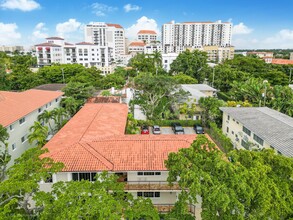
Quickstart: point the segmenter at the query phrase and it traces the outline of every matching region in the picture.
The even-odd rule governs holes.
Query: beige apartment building
[[[221,107],[223,114],[222,130],[231,140],[235,148],[238,149],[257,150],[265,148],[269,148],[273,149],[278,153],[289,157],[293,157],[293,118],[279,112],[266,107]]]

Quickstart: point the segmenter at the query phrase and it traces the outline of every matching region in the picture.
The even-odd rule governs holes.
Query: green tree
[[[292,218],[293,208],[292,177],[293,169],[293,159],[276,154],[272,149],[267,149],[259,152],[242,150],[238,151],[231,151],[228,155],[224,155],[215,145],[204,136],[199,136],[193,143],[190,148],[180,149],[178,153],[170,153],[168,159],[165,163],[169,171],[168,181],[171,183],[179,179],[178,183],[182,189],[189,189],[182,191],[187,194],[179,199],[179,204],[189,201],[196,204],[198,196],[202,198],[201,206],[202,208],[201,217],[208,220],[219,219],[287,219]]]
[[[43,210],[40,215],[40,219],[123,219],[138,219],[142,218],[147,219],[159,219],[158,214],[149,200],[144,200],[140,198],[135,200],[130,193],[125,193],[123,184],[117,182],[117,177],[113,175],[107,175],[107,173],[103,173],[96,176],[96,180],[92,182],[84,180],[80,181],[60,182],[54,184],[52,192],[48,193],[43,192],[38,194],[36,198],[38,206],[42,206]]]
[[[46,139],[48,135],[48,127],[42,125],[40,122],[36,121],[35,121],[33,126],[30,127],[29,131],[31,132],[28,136],[28,140],[30,144],[31,144],[36,141],[37,146],[43,147],[46,143],[47,142]]]
[[[105,76],[105,77],[101,79],[100,83],[100,87],[104,89],[108,89],[112,87],[119,89],[123,87],[125,85],[126,81],[125,76],[121,75],[117,73],[112,73],[114,74],[109,74]]]
[[[55,129],[52,127],[51,122],[53,119],[54,121],[54,116],[53,111],[50,111],[44,110],[43,113],[41,113],[38,117],[38,121],[42,122],[40,123],[48,124],[50,131],[51,134],[54,134],[55,133]]]
[[[175,75],[179,73],[182,73],[186,75],[190,76],[194,78],[199,82],[203,82],[205,78],[206,72],[208,68],[207,61],[207,56],[206,52],[202,52],[198,50],[195,50],[191,52],[190,50],[183,51],[185,52],[180,53],[178,57],[172,62],[170,72],[171,73]]]
[[[39,183],[41,180],[45,180],[50,177],[52,173],[59,172],[64,166],[60,163],[55,163],[52,159],[44,157],[39,157],[47,151],[39,147],[35,147],[26,151],[22,154],[20,158],[16,159],[14,165],[8,169],[7,174],[7,178],[0,182],[0,219],[33,219],[35,216],[39,208],[32,206],[32,198],[40,191],[39,187]]]
[[[202,97],[199,101],[199,105],[202,110],[201,113],[202,122],[204,126],[208,126],[209,122],[214,122],[220,127],[222,123],[222,112],[220,111],[219,107],[222,107],[226,105],[224,101],[218,99],[213,97],[205,97],[207,98]]]
[[[69,115],[68,115],[67,111],[63,108],[59,107],[61,108],[56,108],[52,110],[53,119],[56,125],[56,128],[58,132],[66,123]]]
[[[9,135],[6,128],[4,127],[0,124],[0,182],[4,180],[6,172],[8,162],[10,161],[11,157],[9,154],[8,149],[8,145],[7,140],[9,139]]]
[[[196,79],[190,76],[186,75],[182,73],[180,73],[176,75],[175,74],[174,78],[178,83],[179,84],[196,84],[199,82]]]
[[[66,87],[63,88],[63,92],[64,92],[66,97],[72,97],[77,100],[84,102],[88,99],[87,98],[91,97],[94,91],[94,87],[86,83],[72,82],[71,82],[67,84]]]
[[[153,59],[151,57],[144,54],[137,54],[137,55],[130,59],[128,66],[130,66],[137,71],[144,72],[149,72],[153,73],[155,72],[155,68]]]
[[[173,78],[169,76],[157,75],[153,76],[150,74],[142,74],[139,76],[134,78],[134,88],[138,91],[136,95],[135,102],[140,105],[145,114],[148,119],[157,119],[162,117],[162,113],[173,104],[179,100],[179,98],[185,95],[179,88],[176,82]]]
[[[66,111],[69,115],[71,117],[80,109],[83,104],[83,102],[79,100],[76,100],[75,98],[68,96],[70,97],[67,97],[63,99],[62,98],[61,105]]]

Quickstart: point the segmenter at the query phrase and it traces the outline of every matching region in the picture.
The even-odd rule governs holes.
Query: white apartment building
[[[203,46],[200,50],[207,52],[208,60],[208,61],[212,61],[216,63],[220,63],[228,59],[233,59],[234,57],[234,50],[235,50],[233,46]]]
[[[138,53],[144,53],[144,51],[145,43],[142,41],[133,41],[135,42],[131,42],[128,47],[128,53],[134,55]]]
[[[87,42],[83,42],[72,44],[65,42],[63,38],[55,37],[49,37],[51,38],[46,38],[48,42],[44,43],[35,45],[38,65],[41,66],[51,65],[53,63],[67,64],[76,63],[81,64],[86,67],[96,67],[101,70],[105,74],[111,72],[113,68],[112,64],[114,57],[114,52],[112,47],[96,45],[92,43]]]
[[[181,148],[185,148],[189,147],[197,135],[125,135],[125,128],[127,120],[128,108],[126,104],[114,103],[87,103],[45,146],[50,151],[43,156],[54,158],[52,159],[64,163],[65,167],[61,172],[54,174],[51,182],[44,182],[40,183],[40,188],[45,191],[51,190],[52,184],[61,181],[78,181],[83,179],[92,181],[95,174],[104,171],[117,174],[119,177],[118,182],[125,182],[125,190],[131,193],[134,197],[141,196],[150,198],[155,206],[161,211],[169,211],[174,205],[181,190],[176,181],[173,186],[169,186],[167,181],[168,173],[164,163],[170,152],[176,152]],[[201,210],[199,205],[190,205],[189,208],[194,215],[199,215]]]
[[[148,44],[149,43],[156,42],[157,40],[157,33],[155,31],[151,30],[140,30],[137,34],[137,39],[144,42]]]
[[[165,71],[169,72],[170,70],[170,66],[175,59],[176,59],[179,54],[177,53],[169,53],[165,54],[162,54],[162,67],[163,67]]]
[[[223,114],[222,130],[231,140],[235,148],[240,149],[249,149],[247,150],[269,148],[274,149],[278,153],[289,157],[293,157],[293,118],[279,112],[266,107],[221,107]]]
[[[1,46],[0,47],[0,51],[3,52],[11,52],[20,51],[18,52],[24,51],[24,47],[22,46],[7,46],[3,45]]]
[[[152,54],[156,52],[162,52],[162,47],[160,43],[150,43],[144,46],[144,53],[147,54]]]
[[[34,123],[39,115],[45,110],[50,111],[60,106],[61,98],[63,94],[62,92],[47,91],[31,89],[23,92],[16,92],[0,91],[0,124],[7,129],[9,135],[8,144],[8,151],[11,156],[11,160],[7,166],[12,166],[15,159],[21,156],[21,154],[31,146],[28,142],[29,129]],[[4,147],[0,145],[0,149]]]
[[[172,22],[164,24],[162,28],[162,41],[163,53],[179,53],[183,51],[187,48],[196,48],[202,46],[208,45],[213,46],[231,46],[232,24],[229,22],[223,22],[219,21],[213,22],[191,22],[175,23],[173,20]]]
[[[125,34],[124,30],[122,26],[118,24],[110,24],[103,22],[94,22],[85,26],[85,41],[88,42],[93,43],[93,44],[105,47],[109,47],[113,48],[113,57],[115,61],[119,59],[119,55],[123,55],[126,53]]]

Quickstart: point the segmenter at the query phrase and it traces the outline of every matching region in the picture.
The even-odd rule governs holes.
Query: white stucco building
[[[140,30],[137,34],[137,39],[146,43],[150,43],[158,41],[157,40],[157,33],[155,31],[151,30]]]
[[[113,57],[115,61],[119,60],[119,55],[125,55],[126,50],[125,37],[125,32],[122,26],[118,24],[111,24],[103,22],[94,22],[85,26],[85,41],[88,42],[104,47],[109,47],[113,48]]]
[[[279,112],[266,107],[223,107],[219,108],[223,111],[223,122],[222,127],[223,133],[227,135],[231,140],[235,148],[240,149],[258,149],[269,148],[273,149],[278,153],[289,157],[293,157],[293,118]]]
[[[170,66],[175,59],[176,59],[179,54],[177,53],[169,53],[165,54],[162,54],[162,66],[164,70],[168,72],[169,70],[170,72]]]
[[[208,45],[211,46],[231,46],[232,30],[232,24],[229,22],[223,22],[219,21],[213,22],[190,22],[176,23],[172,21],[163,25],[162,30],[162,43],[163,53],[178,53],[183,51],[187,48],[195,48]]]
[[[16,158],[20,157],[22,153],[30,147],[30,145],[28,142],[29,129],[34,123],[37,119],[40,114],[45,110],[50,111],[60,106],[61,98],[63,94],[62,92],[58,92],[38,90],[31,89],[23,92],[16,92],[0,91],[0,124],[7,129],[9,135],[8,144],[8,151],[11,156],[11,160],[8,165],[11,166]],[[2,148],[4,146],[0,146]]]
[[[174,205],[181,190],[176,181],[173,186],[169,186],[167,181],[168,173],[164,163],[170,152],[175,152],[182,148],[188,148],[196,137],[196,135],[127,135],[124,133],[127,119],[128,109],[127,104],[111,103],[87,103],[44,147],[50,151],[43,156],[54,158],[52,159],[64,163],[65,167],[62,172],[53,175],[52,181],[47,183],[43,182],[40,185],[42,190],[49,191],[53,183],[60,181],[78,181],[83,179],[92,181],[95,174],[104,171],[118,175],[119,177],[118,181],[125,183],[125,191],[129,192],[135,197],[140,196],[150,198],[155,206],[161,211],[169,211]],[[194,215],[199,215],[201,210],[199,206],[191,205],[187,206]]]

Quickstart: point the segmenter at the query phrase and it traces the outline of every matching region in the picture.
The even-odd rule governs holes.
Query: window
[[[27,139],[27,135],[25,135],[21,137],[21,142],[24,143]]]
[[[161,175],[161,172],[155,172],[155,175]]]
[[[25,118],[21,118],[19,121],[19,124],[23,124],[25,122]]]
[[[250,136],[251,135],[251,131],[250,130],[243,126],[243,132],[244,132],[248,135]]]
[[[227,133],[229,133],[229,127],[227,127],[226,130]]]
[[[38,111],[38,113],[41,113],[42,112],[42,108],[39,108]]]
[[[253,139],[258,143],[263,146],[263,141],[264,143],[263,139],[262,139],[258,136],[255,134],[254,133]]]
[[[56,101],[54,102],[58,102],[58,98],[54,100]]]
[[[78,181],[85,180],[94,181],[95,179],[96,173],[72,173],[72,180],[74,181]]]
[[[14,142],[12,145],[12,150],[15,150],[16,148],[16,144]]]
[[[137,175],[143,175],[143,172],[137,172]]]
[[[51,173],[50,176],[43,182],[48,183],[53,183],[53,178]]]
[[[14,126],[12,125],[9,126],[10,131],[14,130]]]
[[[227,119],[230,120],[230,116],[228,115]]]
[[[156,196],[156,198],[160,197],[160,192],[137,192],[137,196],[140,197],[138,196],[142,197],[151,198],[155,198]]]
[[[144,172],[144,175],[154,175],[154,172]]]

